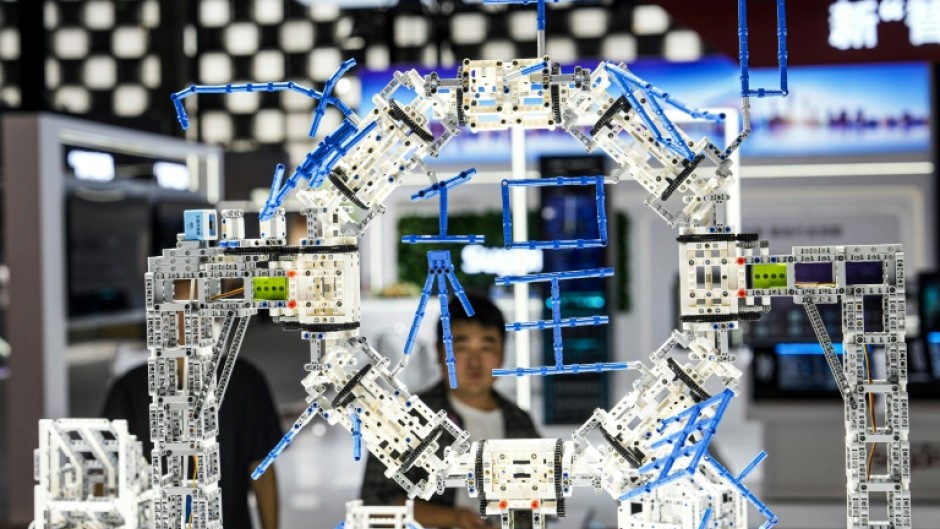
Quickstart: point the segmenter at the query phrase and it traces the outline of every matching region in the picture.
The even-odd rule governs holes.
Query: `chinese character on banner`
[[[876,47],[878,40],[878,26],[879,22],[878,5],[877,0],[863,0],[855,2],[847,0],[841,0],[829,6],[829,16],[830,32],[828,41],[831,46],[841,50],[871,48]],[[909,7],[908,12],[908,20],[912,19]]]
[[[879,15],[882,22],[898,22],[904,20],[905,4],[905,0],[881,0],[879,8]]]
[[[908,0],[906,18],[905,22],[909,29],[909,38],[912,45],[917,46],[925,44],[940,44],[940,0]]]

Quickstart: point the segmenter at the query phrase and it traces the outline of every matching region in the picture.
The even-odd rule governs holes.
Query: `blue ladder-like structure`
[[[551,290],[552,320],[543,320],[528,322],[508,322],[505,327],[507,331],[516,332],[533,329],[553,329],[553,345],[555,364],[551,366],[541,366],[528,368],[494,369],[493,376],[511,376],[572,374],[621,370],[627,369],[627,364],[618,362],[610,363],[578,364],[565,365],[563,355],[562,328],[606,325],[610,322],[607,316],[561,318],[560,281],[614,276],[613,268],[602,268],[586,270],[499,277],[496,280],[496,284],[506,286],[520,283],[551,282]]]
[[[448,304],[449,291],[446,284],[450,283],[466,314],[472,318],[474,311],[454,271],[450,250],[434,250],[427,253],[429,270],[404,350],[406,358],[412,353],[425,312],[427,303],[436,285],[440,304],[443,339],[445,350],[445,363],[447,367],[450,388],[456,388],[458,384],[455,369],[455,362]],[[448,190],[469,182],[476,173],[475,169],[471,168],[450,179],[436,183],[413,194],[411,200],[415,202],[429,199],[439,196],[439,233],[435,235],[402,235],[401,242],[407,244],[444,244],[448,243],[469,244],[482,244],[486,239],[481,235],[448,235]]]
[[[671,444],[672,450],[668,456],[651,461],[638,469],[640,475],[659,473],[656,477],[642,486],[628,491],[618,498],[622,502],[646,494],[675,481],[693,476],[701,465],[709,465],[728,483],[740,492],[766,519],[759,529],[769,529],[779,521],[776,515],[749,490],[742,482],[767,456],[766,452],[760,452],[739,475],[735,476],[712,457],[708,451],[709,445],[734,394],[729,388],[721,393],[694,405],[673,416],[661,420],[656,432],[661,435],[674,424],[681,424],[680,428],[659,438],[651,444],[651,448],[657,449]],[[712,513],[710,507],[705,513],[699,527],[705,529]]]
[[[502,191],[504,246],[510,249],[524,248],[529,249],[560,250],[605,247],[608,241],[607,221],[605,205],[604,176],[579,176],[536,179],[502,180]],[[598,238],[543,241],[514,241],[512,236],[513,226],[509,193],[512,187],[561,187],[566,186],[594,186],[598,232]],[[612,277],[615,273],[612,268],[593,269],[498,277],[495,284],[506,286],[523,283],[549,282],[551,287],[552,320],[506,323],[506,331],[517,332],[535,329],[541,330],[552,329],[553,335],[554,365],[526,368],[494,369],[493,376],[513,376],[571,374],[612,371],[627,369],[627,364],[622,362],[566,365],[564,362],[562,328],[608,325],[608,316],[579,317],[561,318],[561,281],[594,278]]]

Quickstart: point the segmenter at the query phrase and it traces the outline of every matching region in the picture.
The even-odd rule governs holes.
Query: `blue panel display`
[[[744,157],[807,157],[898,154],[928,155],[930,148],[930,74],[928,65],[923,62],[816,67],[794,67],[789,70],[791,93],[786,99],[764,99],[760,105],[752,105],[753,135],[741,148]],[[629,64],[630,71],[691,105],[703,108],[739,108],[739,85],[737,64],[723,58],[711,58],[691,63],[672,63],[660,61],[641,61]],[[510,159],[509,132],[500,131],[461,135],[446,148],[435,163],[453,165],[508,163]],[[584,151],[565,131],[529,131],[527,135],[527,151],[532,160],[541,155],[582,155]],[[373,108],[371,97],[380,91],[392,76],[389,71],[364,71],[361,76],[362,98],[361,115]],[[710,123],[692,124],[678,122],[691,137],[710,136],[717,145],[725,145],[721,125]],[[750,69],[751,83],[755,86],[773,86],[780,82],[777,68]],[[598,64],[593,61],[582,61],[576,65],[592,70]],[[453,77],[456,69],[436,69],[444,77]],[[565,65],[562,71],[571,71],[575,65]],[[429,73],[431,69],[417,68],[420,73]],[[433,131],[436,136],[443,132],[441,128]]]

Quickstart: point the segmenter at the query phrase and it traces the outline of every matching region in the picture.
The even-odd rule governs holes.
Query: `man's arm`
[[[278,489],[274,465],[272,465],[256,480],[251,480],[251,488],[255,495],[257,504],[259,517],[261,525],[261,529],[278,529],[279,517],[279,506]],[[252,462],[248,472],[250,472],[262,462],[260,460]]]
[[[456,508],[428,502],[421,500],[414,500],[414,518],[425,527],[435,527],[445,529],[449,528],[472,529],[480,529],[491,527],[485,518],[481,517],[479,513],[465,508]]]
[[[432,527],[447,529],[455,527],[463,529],[481,529],[490,525],[476,512],[468,509],[461,509],[420,500],[414,500],[414,518],[425,527]],[[384,476],[384,467],[378,459],[369,454],[367,458],[365,471],[360,496],[366,505],[404,505],[407,497],[402,493],[402,489],[393,481]]]

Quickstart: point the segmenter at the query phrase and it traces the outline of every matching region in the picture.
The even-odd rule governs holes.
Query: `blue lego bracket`
[[[607,325],[610,319],[606,316],[577,317],[561,318],[560,281],[613,276],[614,272],[612,268],[594,269],[499,277],[495,280],[497,285],[511,285],[521,283],[548,282],[551,284],[551,296],[552,320],[543,320],[528,322],[508,322],[505,327],[507,331],[516,332],[522,331],[552,329],[553,333],[553,345],[555,364],[551,366],[541,366],[529,368],[493,369],[493,376],[520,376],[534,375],[541,376],[563,374],[575,374],[591,372],[601,372],[627,369],[627,363],[564,364],[562,328]]]
[[[604,67],[613,83],[627,99],[636,113],[640,116],[653,135],[656,142],[690,161],[694,160],[695,155],[684,140],[673,122],[666,116],[661,102],[669,105],[694,118],[720,123],[726,117],[722,114],[715,114],[689,106],[652,85],[626,69],[606,62]],[[643,94],[656,116],[663,125],[669,137],[665,136],[656,123],[639,101],[635,93],[638,89]]]
[[[476,173],[475,169],[471,168],[452,178],[434,184],[417,192],[410,197],[413,202],[428,200],[439,195],[439,235],[403,235],[400,242],[407,244],[458,243],[463,244],[481,244],[486,241],[484,235],[448,235],[448,190],[469,182]]]
[[[749,71],[749,52],[747,10],[747,0],[738,0],[739,53],[741,88],[741,97],[755,96],[759,98],[774,96],[784,97],[788,95],[788,70],[787,33],[785,0],[776,0],[777,12],[778,67],[780,79],[779,88],[775,89],[758,88],[753,90],[750,86]]]
[[[605,203],[604,176],[581,176],[579,177],[558,177],[538,179],[503,180],[501,188],[502,194],[503,231],[505,248],[546,249],[558,250],[563,249],[574,249],[598,247],[606,247],[608,241],[607,218]],[[513,230],[512,215],[510,203],[510,188],[515,187],[546,187],[587,186],[592,185],[596,187],[595,197],[597,210],[596,214],[598,229],[598,237],[594,239],[580,239],[544,241],[514,241],[512,234]]]
[[[474,311],[467,297],[454,272],[450,252],[445,250],[437,250],[427,252],[429,270],[404,350],[404,355],[410,355],[413,350],[419,329],[424,316],[428,300],[437,284],[438,296],[440,305],[443,336],[443,342],[445,349],[445,363],[447,367],[449,384],[451,388],[456,388],[458,383],[455,370],[455,360],[453,352],[453,341],[450,324],[450,316],[448,306],[448,300],[449,292],[446,283],[450,283],[466,314],[472,318]]]
[[[295,170],[283,186],[280,185],[283,175],[283,169],[276,169],[271,194],[260,214],[260,221],[269,220],[288,195],[303,179],[308,181],[310,188],[319,188],[329,173],[342,157],[375,129],[377,122],[373,121],[360,129],[350,118],[354,111],[341,100],[333,95],[333,91],[340,78],[357,64],[353,58],[341,63],[337,70],[326,82],[322,92],[291,82],[280,82],[210,85],[193,85],[171,95],[179,123],[185,131],[189,126],[189,118],[183,105],[183,100],[195,94],[221,94],[292,91],[318,101],[309,133],[310,137],[315,137],[327,109],[333,105],[346,117],[336,130],[326,136]]]
[[[668,446],[672,447],[668,455],[651,461],[638,469],[640,474],[654,475],[653,479],[642,486],[628,491],[618,498],[621,502],[630,500],[678,480],[692,477],[702,465],[709,465],[728,483],[740,492],[766,519],[759,529],[769,529],[778,523],[778,517],[741,482],[768,456],[765,452],[759,453],[739,475],[734,476],[709,454],[708,447],[734,394],[730,389],[725,389],[722,393],[700,402],[673,416],[661,420],[656,432],[661,436],[650,445],[653,450]],[[712,514],[710,507],[705,512],[698,529],[705,529]]]

